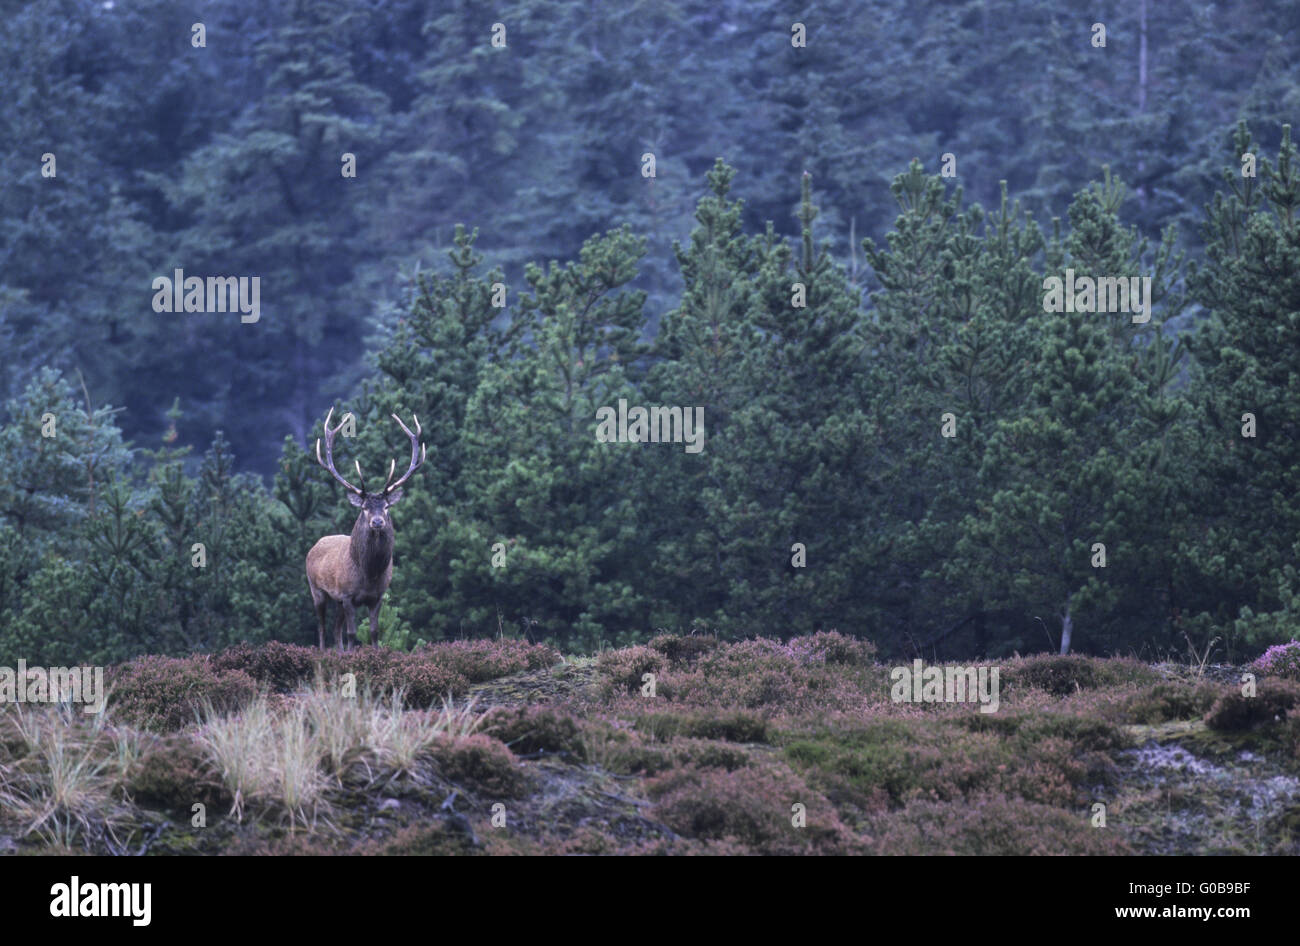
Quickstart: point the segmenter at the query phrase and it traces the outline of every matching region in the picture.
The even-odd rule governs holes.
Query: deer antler
[[[321,458],[320,441],[319,437],[316,446],[316,457],[319,464],[328,470],[335,479],[348,490],[359,495],[364,495],[364,482],[360,471],[359,462],[355,462],[358,475],[358,480],[362,483],[362,487],[353,486],[340,475],[335,468],[333,456],[333,448],[335,436],[344,425],[344,421],[331,431],[330,426],[330,421],[332,417],[333,407],[331,407],[324,424],[325,444],[325,460]]]
[[[415,434],[408,428],[396,414],[391,414],[393,418],[399,425],[411,441],[412,453],[410,464],[407,471],[396,481],[391,480],[395,467],[395,460],[390,463],[390,471],[383,490],[383,494],[388,494],[406,482],[415,471],[425,462],[427,449],[419,440],[422,430],[417,416],[413,414],[416,428]]]

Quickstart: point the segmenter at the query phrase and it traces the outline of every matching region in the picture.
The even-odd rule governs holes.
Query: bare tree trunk
[[[1140,15],[1139,69],[1138,104],[1139,113],[1144,112],[1147,92],[1148,79],[1147,72],[1147,0],[1140,0]]]
[[[1139,45],[1138,114],[1142,115],[1145,110],[1148,80],[1147,67],[1147,0],[1140,0]],[[1138,169],[1139,184],[1137,191],[1140,201],[1145,205],[1147,195],[1144,183],[1141,179],[1145,162],[1143,157],[1139,156]]]
[[[1062,616],[1062,632],[1060,650],[1060,655],[1067,655],[1070,649],[1072,633],[1073,621],[1070,609],[1070,596],[1067,596],[1065,609]]]

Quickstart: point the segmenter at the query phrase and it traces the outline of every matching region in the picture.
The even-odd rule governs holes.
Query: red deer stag
[[[320,440],[316,444],[316,460],[348,491],[351,504],[361,509],[350,535],[331,535],[321,538],[310,550],[306,559],[306,574],[318,621],[318,644],[322,650],[325,646],[326,611],[330,599],[338,603],[335,630],[337,649],[345,649],[345,631],[348,647],[356,646],[357,606],[369,608],[370,643],[378,645],[378,615],[383,595],[391,582],[394,532],[389,510],[403,496],[400,488],[424,462],[426,450],[420,442],[421,426],[415,416],[415,434],[395,414],[391,415],[410,439],[412,453],[409,469],[394,482],[395,460],[390,463],[390,470],[383,489],[378,492],[366,492],[359,464],[355,460],[359,486],[350,485],[335,469],[333,454],[334,440],[343,423],[331,430],[332,407],[325,421],[325,458],[321,459]]]

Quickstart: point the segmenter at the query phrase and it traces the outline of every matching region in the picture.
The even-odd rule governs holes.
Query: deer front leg
[[[351,600],[347,600],[345,604],[345,649],[353,649],[356,645],[356,633],[357,621],[356,606]]]
[[[369,608],[370,642],[373,646],[379,647],[378,615],[382,602],[382,596]]]
[[[354,608],[345,597],[339,604],[338,618],[335,625],[336,646],[339,651],[345,650],[347,637],[353,627],[354,615]]]

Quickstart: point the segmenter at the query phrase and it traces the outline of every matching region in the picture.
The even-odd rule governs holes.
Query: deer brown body
[[[400,488],[425,460],[425,449],[419,442],[420,424],[415,417],[416,432],[412,433],[396,415],[392,415],[412,442],[411,464],[403,476],[393,482],[394,460],[383,489],[378,492],[366,492],[358,463],[356,467],[360,485],[355,487],[338,474],[333,461],[333,441],[340,427],[330,430],[331,410],[325,421],[326,459],[321,459],[320,440],[317,441],[317,459],[348,492],[350,502],[361,509],[350,535],[327,535],[315,543],[306,557],[307,579],[318,621],[318,645],[324,649],[327,609],[331,600],[338,604],[335,626],[336,645],[341,650],[356,643],[357,608],[364,607],[369,610],[370,642],[378,645],[378,615],[382,600],[391,580],[394,531],[389,509],[402,498]]]

